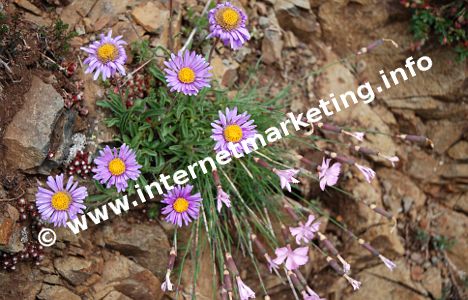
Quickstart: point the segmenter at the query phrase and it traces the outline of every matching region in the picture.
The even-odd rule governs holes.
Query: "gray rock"
[[[42,174],[49,174],[51,170],[57,167],[63,163],[68,157],[69,151],[72,144],[72,139],[74,126],[77,119],[77,112],[69,110],[65,110],[61,115],[55,124],[55,128],[52,135],[50,143],[50,151],[54,155],[51,157],[49,156],[38,169],[38,172]]]
[[[43,82],[40,78],[33,76],[31,88],[24,96],[25,102],[21,110],[15,116],[12,121],[8,126],[4,138],[4,144],[6,147],[5,157],[8,162],[17,169],[26,170],[39,167],[46,158],[50,147],[50,142],[57,120],[62,116],[64,103],[60,94],[50,85]]]
[[[437,219],[434,219],[435,223],[433,228],[436,228],[436,233],[450,239],[455,240],[454,244],[446,250],[447,255],[451,262],[457,267],[459,271],[468,272],[468,266],[466,263],[468,260],[468,242],[468,233],[467,229],[468,225],[468,217],[461,213],[456,212],[441,206],[436,206]]]
[[[384,193],[385,204],[395,213],[397,213],[402,201],[404,210],[406,213],[412,207],[417,210],[422,208],[425,204],[426,196],[410,178],[404,174],[396,170],[383,168],[377,170],[377,176],[381,181],[384,188],[385,195]]]
[[[138,24],[142,26],[146,31],[154,33],[162,33],[169,23],[167,21],[169,18],[170,13],[168,9],[163,5],[157,2],[148,2],[134,8],[132,12],[132,16]]]
[[[447,153],[451,158],[459,160],[463,160],[468,159],[468,142],[466,141],[460,141],[450,148]]]
[[[25,248],[21,240],[21,225],[17,223],[19,216],[19,212],[14,207],[9,204],[7,204],[0,208],[0,250],[5,252],[16,253],[21,251]]]
[[[463,212],[468,215],[468,192],[466,192],[461,194],[455,195],[453,195],[447,199],[447,205],[453,209],[454,210]]]
[[[439,269],[434,267],[432,267],[427,270],[423,275],[422,284],[427,291],[432,295],[434,299],[441,299],[442,295],[442,277]]]
[[[0,292],[0,299],[12,299],[31,300],[35,300],[42,287],[43,283],[42,284],[43,277],[42,273],[32,264],[18,263],[17,268],[15,272],[0,272],[0,281],[1,285]]]
[[[266,29],[264,37],[262,41],[262,49],[263,61],[267,64],[277,64],[281,67],[283,66],[282,55],[283,44],[281,31],[275,30]]]
[[[101,235],[106,247],[116,250],[124,255],[133,257],[137,263],[151,271],[158,276],[163,277],[165,273],[170,245],[165,233],[159,225],[153,224],[129,224],[123,219],[117,219],[109,226],[102,227],[102,231],[96,234]]]
[[[48,285],[50,284],[44,284],[41,291],[37,296],[38,299],[43,300],[61,300],[65,299],[70,300],[78,300],[82,299],[80,297],[69,290],[62,286]]]
[[[459,139],[464,132],[466,124],[453,122],[446,120],[441,121],[432,121],[428,123],[427,135],[434,143],[434,149],[437,153],[442,154]]]
[[[432,180],[436,177],[436,173],[440,168],[438,163],[433,156],[429,155],[422,151],[415,149],[411,156],[411,158],[405,166],[406,173],[413,177],[421,180],[427,182]]]
[[[407,197],[407,196],[402,199],[403,205],[403,212],[405,213],[409,212],[413,205],[414,201],[411,197]]]
[[[264,16],[260,17],[258,21],[260,26],[263,28],[267,28],[269,26],[270,22],[268,18],[266,17],[262,17]]]
[[[26,0],[15,0],[15,3],[22,8],[36,15],[41,15],[41,10],[30,2]]]
[[[137,299],[159,300],[163,297],[163,293],[160,288],[161,284],[158,278],[149,271],[126,257],[119,254],[104,252],[105,261],[101,278],[93,286],[94,293],[92,296],[96,299],[116,300]]]
[[[275,12],[280,25],[283,29],[292,31],[297,36],[303,40],[309,41],[318,36],[320,32],[320,28],[315,15],[313,11],[310,10],[310,5],[308,1],[299,1],[295,0],[291,1],[287,0],[277,0],[274,6]]]
[[[443,177],[449,179],[464,178],[468,178],[468,164],[446,164],[448,165],[444,165],[440,168],[439,172],[442,176]]]
[[[94,271],[92,267],[93,263],[90,259],[81,258],[73,256],[67,256],[69,257],[58,258],[54,260],[54,267],[62,277],[72,284],[76,286],[81,284],[87,280],[90,277]]]
[[[232,86],[236,82],[238,78],[238,70],[240,66],[236,61],[232,60],[223,60],[218,56],[214,56],[211,62],[212,69],[212,73],[215,79],[219,80],[221,86],[228,87]]]

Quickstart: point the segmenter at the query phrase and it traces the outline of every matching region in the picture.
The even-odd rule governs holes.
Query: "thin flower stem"
[[[207,61],[209,62],[207,63],[211,63],[211,59],[217,44],[218,44],[219,40],[219,38],[216,38],[213,43],[210,49]]]
[[[169,0],[169,14],[170,12],[169,19],[168,36],[168,47],[169,51],[173,52],[173,46],[172,31],[173,13],[173,0]]]
[[[207,234],[207,238],[209,243],[211,243],[211,238],[209,232],[207,220],[204,207],[202,204],[202,213],[204,222],[203,222],[205,226],[205,230]]]
[[[201,224],[200,223],[200,218],[198,218],[195,225],[196,229],[195,234],[195,244],[192,250],[192,256],[196,258],[194,259],[195,263],[195,270],[193,276],[192,291],[191,296],[192,294],[192,299],[196,299],[196,283],[198,278],[199,266],[199,228]]]
[[[156,58],[154,57],[152,57],[134,70],[128,74],[127,75],[122,83],[122,86],[126,84],[133,76],[135,74],[138,72],[152,61]]]
[[[176,227],[174,231],[173,243],[175,251],[177,252],[177,230],[178,228]]]
[[[268,229],[270,229],[273,233],[273,228],[270,217],[269,216],[268,210],[267,207],[264,207],[264,210],[267,221]]]
[[[260,152],[255,152],[260,156],[261,156],[270,161],[280,166],[284,167],[288,169],[293,167],[286,165],[276,161],[273,159]]]
[[[187,40],[181,49],[181,51],[182,51],[186,50],[193,39],[195,35],[198,30],[198,26],[197,24],[190,34]],[[203,17],[206,13],[208,10],[212,1],[213,0],[208,0],[201,14],[201,17]]]
[[[263,221],[258,218],[258,217],[246,203],[245,201],[230,178],[229,177],[221,168],[220,170],[228,181],[233,189],[235,191],[242,203],[247,209],[249,213],[253,216],[255,220],[262,224],[263,224]]]
[[[241,165],[245,170],[251,179],[254,179],[254,176],[252,174],[242,161],[243,160],[238,160]]]
[[[288,271],[284,266],[284,271],[285,273],[290,287],[293,292],[294,296],[296,300],[299,300],[299,298],[296,290],[293,284],[289,274],[288,275]]]
[[[184,267],[186,258],[191,248],[193,233],[193,232],[195,228],[192,227],[192,232],[187,243],[187,247],[185,252],[181,260],[178,277],[177,283],[176,292],[175,298],[178,299],[179,291],[180,284],[182,279],[182,271]]]

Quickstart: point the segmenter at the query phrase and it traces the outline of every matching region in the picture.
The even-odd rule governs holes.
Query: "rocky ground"
[[[468,141],[466,65],[457,62],[451,50],[428,46],[419,52],[412,52],[412,38],[409,28],[409,13],[397,1],[351,0],[240,0],[241,4],[247,12],[252,39],[247,46],[234,54],[220,46],[215,52],[212,62],[215,76],[225,86],[233,89],[246,80],[246,75],[261,57],[261,62],[255,76],[271,96],[291,84],[291,110],[304,111],[332,92],[336,94],[355,89],[363,81],[377,82],[379,69],[392,70],[403,65],[407,56],[430,55],[434,64],[431,70],[383,93],[370,105],[357,105],[334,116],[333,123],[383,132],[388,135],[369,135],[364,144],[386,153],[399,155],[401,161],[395,170],[379,160],[373,161],[378,176],[371,186],[356,179],[352,171],[346,171],[343,188],[362,198],[371,200],[398,215],[397,231],[392,233],[389,226],[368,209],[332,193],[322,202],[325,208],[346,222],[351,229],[396,261],[398,268],[392,273],[349,241],[332,224],[326,228],[354,268],[354,275],[364,283],[360,291],[352,293],[343,280],[333,274],[318,256],[307,266],[308,279],[320,294],[330,299],[466,299],[468,200]],[[129,214],[75,236],[64,230],[58,233],[58,244],[42,251],[25,232],[37,230],[37,225],[33,222],[36,212],[27,205],[34,200],[36,181],[67,160],[69,146],[77,143],[76,133],[82,133],[91,138],[91,154],[96,145],[111,141],[113,133],[102,124],[103,114],[94,103],[105,95],[104,89],[82,73],[79,63],[75,72],[72,64],[83,57],[77,48],[96,38],[97,34],[110,28],[122,35],[127,42],[147,40],[154,46],[161,45],[174,49],[181,48],[194,23],[188,15],[203,11],[204,1],[190,0],[174,0],[173,24],[168,24],[169,1],[126,0],[16,0],[3,3],[0,10],[19,19],[8,24],[23,37],[13,43],[19,52],[1,52],[0,70],[0,250],[4,253],[29,253],[31,257],[19,262],[14,271],[0,271],[0,299],[172,299],[159,289],[165,272],[169,242],[162,224]],[[50,38],[56,31],[41,34],[40,28],[54,26],[59,17],[79,34],[69,40],[72,51],[59,56],[58,41]],[[398,133],[427,135],[434,143],[434,150],[408,144],[389,137]],[[381,38],[393,39],[400,47],[385,44],[369,54],[331,64]],[[272,276],[267,278],[267,286],[276,292],[271,299],[291,299],[291,291]],[[204,276],[197,286],[197,299],[211,299],[212,287],[210,276]],[[183,298],[191,298],[191,261],[182,276]],[[298,145],[298,152],[314,157],[315,153]],[[312,197],[318,194],[317,188],[303,191]],[[64,58],[54,70],[54,56]],[[13,256],[4,254],[0,262],[11,261]],[[183,32],[175,38],[169,38],[171,32]],[[318,76],[310,73],[327,66]]]

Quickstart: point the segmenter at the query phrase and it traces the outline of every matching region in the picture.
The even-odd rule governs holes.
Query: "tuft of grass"
[[[125,93],[110,93],[107,99],[96,104],[109,110],[111,115],[106,121],[107,126],[116,128],[120,134],[116,138],[116,142],[128,144],[137,154],[137,159],[142,166],[142,174],[136,182],[130,184],[128,194],[135,193],[134,184],[145,186],[153,181],[158,181],[159,174],[172,175],[174,172],[209,156],[214,158],[214,142],[211,138],[211,123],[218,118],[218,111],[224,111],[226,107],[232,108],[236,106],[239,112],[247,111],[261,132],[272,126],[277,126],[284,116],[280,111],[282,107],[278,105],[288,94],[287,89],[272,98],[265,98],[261,90],[253,84],[240,90],[232,99],[227,91],[219,88],[204,89],[196,96],[168,93],[163,72],[153,63],[149,63],[146,70],[151,77],[151,87],[146,98],[135,100],[133,107],[127,108],[125,104]],[[254,232],[261,233],[268,245],[274,248],[279,244],[269,226],[271,218],[281,220],[280,206],[283,196],[277,176],[267,169],[260,167],[253,161],[253,153],[241,159],[235,159],[227,165],[218,168],[223,188],[231,197],[233,205],[229,210],[224,209],[220,214],[216,209],[216,188],[211,172],[203,174],[200,168],[196,168],[197,179],[190,181],[202,195],[203,203],[199,218],[192,227],[204,230],[209,238],[210,253],[214,253],[213,261],[218,268],[219,279],[222,283],[223,252],[232,251],[233,241],[237,241],[237,247],[253,258],[250,234]],[[259,150],[263,154],[283,164],[290,163],[285,156],[286,150],[280,142]],[[151,58],[153,54],[146,43],[132,45],[132,50],[136,51],[138,61]],[[98,202],[106,201],[115,195],[115,191],[101,189],[102,195]],[[157,204],[149,209],[152,219],[156,217],[160,206]],[[194,277],[195,283],[199,273],[195,272]],[[197,248],[195,260],[201,251]],[[209,162],[206,169],[211,170]]]

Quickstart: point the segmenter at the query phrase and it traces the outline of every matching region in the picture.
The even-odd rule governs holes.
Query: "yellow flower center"
[[[118,56],[118,50],[116,46],[112,44],[108,43],[105,43],[97,49],[97,55],[100,61],[104,63],[111,61],[114,61]]]
[[[63,211],[67,210],[70,206],[72,199],[68,193],[66,192],[60,191],[55,193],[52,197],[51,203],[53,208],[56,210]]]
[[[195,81],[195,73],[191,68],[185,67],[178,72],[178,79],[182,82],[187,84],[191,83]]]
[[[119,158],[115,158],[111,160],[108,166],[108,168],[111,174],[115,176],[118,176],[124,173],[126,169],[125,163]]]
[[[224,130],[224,135],[225,139],[229,142],[238,142],[242,139],[243,135],[243,133],[241,127],[238,125],[228,125]]]
[[[182,197],[178,198],[177,198],[175,202],[173,204],[173,208],[176,212],[181,213],[185,212],[187,211],[189,206],[189,202],[184,198],[180,198]]]
[[[220,9],[217,13],[215,19],[216,17],[217,22],[223,29],[228,30],[232,30],[237,28],[241,18],[240,14],[235,10],[231,8],[227,7],[227,8]]]

